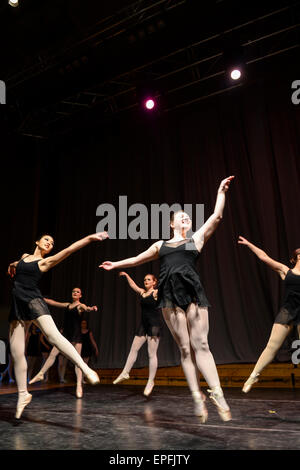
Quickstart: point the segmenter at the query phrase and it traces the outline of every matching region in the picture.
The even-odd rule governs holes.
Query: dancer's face
[[[48,254],[52,250],[54,245],[54,241],[52,237],[49,235],[44,235],[40,240],[36,241],[36,244],[44,254]]]
[[[146,290],[151,290],[149,289],[155,288],[156,282],[156,281],[151,274],[149,274],[145,276],[144,281],[144,286]]]
[[[174,230],[178,230],[176,231],[182,232],[182,230],[186,231],[186,232],[190,230],[192,226],[192,222],[188,214],[184,212],[178,212],[176,213],[175,213],[173,222],[170,224],[173,229]]]
[[[79,301],[82,296],[81,289],[79,288],[74,288],[72,291],[72,300],[75,301]]]

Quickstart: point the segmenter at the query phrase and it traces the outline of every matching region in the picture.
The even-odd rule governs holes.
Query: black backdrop
[[[282,285],[278,275],[265,266],[246,248],[236,243],[240,234],[266,250],[274,258],[287,264],[292,250],[300,245],[299,212],[300,190],[300,107],[291,103],[291,79],[274,81],[259,81],[179,111],[145,118],[137,111],[87,131],[37,145],[34,141],[9,142],[11,174],[6,175],[3,193],[5,230],[2,256],[3,273],[8,261],[31,249],[33,233],[49,231],[56,240],[55,251],[96,230],[96,209],[99,204],[110,203],[117,207],[120,194],[128,196],[128,206],[137,202],[145,204],[149,210],[152,203],[205,203],[205,220],[213,211],[218,185],[224,177],[232,174],[236,176],[228,194],[222,223],[205,247],[200,257],[199,270],[211,305],[209,342],[217,363],[255,362],[267,340],[280,303]],[[89,322],[100,348],[100,355],[95,365],[102,368],[119,367],[123,365],[140,318],[139,301],[123,279],[119,279],[116,272],[103,272],[96,267],[103,260],[116,260],[135,255],[148,247],[152,240],[109,240],[97,245],[92,244],[72,256],[45,276],[42,286],[43,292],[57,300],[69,300],[72,286],[82,287],[85,303],[98,305],[99,312],[90,315]],[[165,327],[159,351],[159,366],[179,364],[179,354],[172,338]],[[158,261],[128,271],[140,286],[146,272],[159,273]],[[6,278],[3,287],[2,318],[7,313],[9,282]],[[289,342],[286,342],[279,358],[286,360],[290,359]],[[147,365],[146,350],[140,355],[137,366]],[[63,314],[53,308],[53,315],[59,326]],[[8,181],[14,181],[12,189]]]

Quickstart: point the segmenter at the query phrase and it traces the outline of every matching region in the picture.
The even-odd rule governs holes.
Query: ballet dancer
[[[240,235],[238,243],[246,246],[262,261],[278,273],[284,284],[284,295],[281,307],[279,312],[275,318],[270,337],[266,346],[259,358],[253,370],[248,379],[245,383],[242,389],[243,393],[248,393],[251,389],[254,383],[258,382],[260,373],[266,366],[272,362],[278,351],[286,338],[293,328],[293,324],[297,326],[298,334],[300,337],[300,248],[295,250],[290,261],[293,266],[293,269],[269,257],[264,251],[248,241]]]
[[[92,242],[105,240],[109,235],[105,232],[90,235],[72,244],[65,249],[52,256],[44,257],[50,253],[54,245],[54,240],[50,235],[46,234],[36,241],[36,247],[33,254],[24,254],[19,261],[9,264],[8,273],[14,280],[14,286],[12,290],[12,303],[9,317],[10,329],[9,335],[11,352],[14,363],[14,368],[18,391],[18,400],[15,418],[20,419],[25,407],[30,403],[32,396],[27,389],[27,364],[25,356],[25,328],[28,321],[33,321],[42,332],[50,343],[55,346],[67,357],[80,368],[90,383],[96,384],[100,381],[97,373],[88,367],[69,341],[63,337],[56,327],[48,308],[38,287],[38,283],[43,273],[54,267],[75,252]]]
[[[151,393],[154,386],[154,381],[158,365],[157,354],[160,338],[161,321],[160,316],[160,310],[157,306],[157,278],[152,274],[147,274],[144,279],[144,288],[139,287],[126,272],[120,272],[118,276],[124,276],[127,280],[129,285],[136,293],[140,295],[140,299],[142,315],[141,323],[134,337],[127,360],[122,372],[113,383],[116,384],[122,381],[130,378],[129,374],[137,358],[138,352],[144,343],[147,341],[148,346],[149,366],[149,377],[144,392],[144,396],[149,396]]]
[[[86,320],[82,320],[81,323],[81,338],[82,346],[81,357],[82,355],[84,361],[88,364],[89,360],[93,353],[94,353],[96,357],[99,355],[99,351],[92,332],[88,327],[88,324]]]
[[[44,298],[45,302],[54,307],[65,309],[63,328],[61,331],[63,335],[75,348],[79,355],[81,355],[82,343],[80,321],[81,323],[82,314],[85,312],[97,311],[97,306],[90,307],[80,302],[82,296],[82,292],[80,288],[75,287],[72,291],[72,302],[58,302],[52,299]],[[53,347],[46,362],[38,373],[29,383],[30,384],[43,380],[46,373],[51,368],[60,352],[57,347]],[[75,364],[76,384],[76,397],[81,399],[83,395],[82,384],[82,370]],[[62,381],[63,377],[60,370],[60,381]]]
[[[207,339],[209,326],[208,317],[208,308],[209,304],[196,269],[196,261],[204,245],[216,229],[221,220],[225,203],[225,195],[234,176],[230,176],[222,181],[218,190],[214,212],[202,227],[196,231],[192,238],[187,239],[187,233],[191,228],[192,224],[188,214],[182,211],[176,212],[171,219],[170,225],[173,230],[173,238],[167,242],[161,240],[154,243],[149,249],[135,257],[116,262],[106,261],[99,266],[106,270],[119,269],[136,266],[160,258],[160,271],[158,289],[158,306],[162,308],[164,319],[181,351],[181,362],[194,402],[194,411],[202,423],[207,422],[208,413],[198,384],[196,364],[209,386],[210,399],[217,408],[219,415],[223,421],[229,421],[231,417],[230,410],[226,402],[221,388],[218,374],[214,359],[210,351]],[[194,360],[190,349],[194,350]]]

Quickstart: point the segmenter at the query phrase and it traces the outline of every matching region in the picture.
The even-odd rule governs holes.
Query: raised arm
[[[130,287],[137,293],[141,295],[142,294],[145,292],[145,289],[139,287],[127,273],[122,271],[122,272],[119,273],[119,276],[124,276],[127,280]]]
[[[100,241],[105,240],[108,236],[107,232],[100,232],[88,236],[72,244],[65,249],[59,252],[53,256],[48,257],[39,262],[39,266],[41,271],[45,272],[52,268],[61,262],[73,253],[77,251],[90,243],[94,241]]]
[[[226,198],[225,194],[227,191],[231,182],[234,178],[234,176],[230,176],[222,180],[217,193],[217,197],[215,206],[213,214],[212,214],[201,228],[194,233],[193,238],[195,242],[197,249],[200,251],[203,246],[206,242],[211,236],[214,232],[219,224],[223,216],[223,212]]]
[[[287,266],[269,257],[264,251],[248,241],[248,240],[241,236],[239,236],[239,238],[238,243],[246,246],[262,261],[269,266],[279,274],[282,279],[284,279],[289,269]]]
[[[52,307],[63,308],[69,307],[67,306],[70,305],[70,302],[58,302],[54,300],[46,298],[44,298],[45,302],[49,305],[54,306]]]
[[[158,256],[159,249],[163,241],[158,241],[153,244],[145,251],[141,253],[135,257],[130,258],[120,261],[116,262],[106,261],[102,263],[99,267],[108,270],[137,266],[153,260],[158,259],[159,255]]]

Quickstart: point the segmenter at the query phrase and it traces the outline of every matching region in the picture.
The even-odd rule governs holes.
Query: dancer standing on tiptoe
[[[242,389],[244,393],[248,393],[251,389],[254,383],[258,382],[260,373],[267,365],[271,363],[286,338],[295,324],[300,338],[300,248],[295,250],[290,261],[293,266],[292,270],[285,265],[271,258],[262,250],[240,235],[238,243],[246,246],[262,261],[278,273],[284,283],[284,296],[281,308],[275,319],[269,340],[265,348],[259,358],[253,370],[248,379],[245,383]]]
[[[75,348],[77,352],[81,355],[82,344],[81,327],[81,321],[83,312],[97,311],[97,306],[89,307],[79,301],[82,296],[82,292],[80,288],[75,287],[72,291],[72,302],[58,302],[51,299],[45,298],[44,299],[47,304],[59,308],[63,308],[65,311],[62,334]],[[53,347],[47,360],[38,373],[29,383],[32,384],[44,379],[44,374],[51,368],[60,352],[57,347]],[[82,398],[83,394],[82,385],[82,370],[75,364],[76,382],[76,398]]]
[[[161,324],[160,311],[157,306],[157,278],[152,274],[147,274],[144,279],[144,288],[139,287],[128,274],[120,271],[119,276],[125,276],[129,285],[134,291],[140,295],[140,298],[142,314],[141,323],[136,333],[125,365],[122,372],[113,383],[116,384],[124,380],[129,379],[129,373],[137,358],[138,352],[144,343],[147,341],[148,345],[149,367],[149,376],[148,381],[144,390],[144,395],[148,397],[151,393],[154,386],[154,381],[158,365],[157,356],[157,352],[159,344]]]
[[[16,419],[20,418],[25,406],[29,404],[32,398],[27,389],[27,364],[25,356],[25,329],[27,321],[33,321],[40,329],[51,344],[55,346],[69,359],[80,368],[91,384],[99,383],[99,378],[96,372],[89,368],[69,341],[61,335],[56,326],[40,291],[38,287],[38,283],[43,273],[54,267],[75,252],[94,241],[101,241],[108,238],[108,234],[104,232],[90,235],[72,244],[55,255],[45,258],[51,251],[54,245],[54,239],[49,235],[44,235],[36,241],[36,247],[33,254],[24,254],[19,261],[10,264],[8,270],[9,275],[14,278],[14,287],[12,291],[12,304],[9,317],[10,329],[10,348],[14,363],[15,374],[18,390],[18,400],[16,414]]]
[[[149,249],[135,257],[116,262],[106,261],[99,266],[106,270],[119,269],[136,266],[160,258],[160,271],[158,289],[158,297],[159,305],[162,309],[164,318],[181,352],[181,362],[194,402],[196,415],[200,417],[201,422],[206,422],[208,414],[200,390],[197,379],[197,370],[191,354],[191,347],[194,351],[196,364],[209,386],[210,398],[215,405],[222,420],[227,421],[231,419],[231,413],[223,395],[215,362],[208,345],[207,338],[209,325],[208,320],[208,302],[196,269],[196,262],[203,246],[216,229],[222,217],[225,203],[225,195],[234,176],[230,176],[222,181],[218,190],[214,212],[202,227],[196,231],[192,238],[187,238],[187,233],[191,228],[192,224],[188,215],[182,211],[176,212],[171,219],[170,225],[173,230],[173,238],[167,242],[161,241],[155,242]]]

